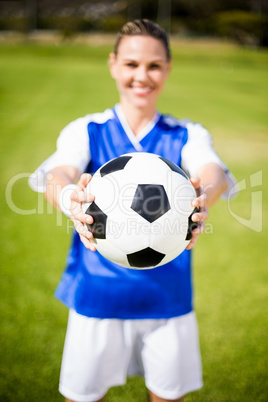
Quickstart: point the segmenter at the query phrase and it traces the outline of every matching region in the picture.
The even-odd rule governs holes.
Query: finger
[[[202,209],[198,212],[194,213],[191,218],[191,219],[193,222],[197,222],[206,221],[209,217],[209,213],[207,208],[203,208],[205,209]]]
[[[196,237],[192,237],[191,241],[189,243],[186,248],[188,250],[192,249],[196,244],[198,240],[198,236],[194,236]]]
[[[94,196],[91,194],[87,193],[83,191],[77,191],[79,192],[74,191],[71,195],[71,204],[70,208],[71,214],[79,220],[80,220],[85,223],[92,223],[92,221],[87,219],[84,215],[84,211],[82,209],[82,204],[85,203],[94,201]]]
[[[93,238],[93,234],[85,227],[86,226],[80,223],[82,222],[77,221],[74,219],[72,219],[75,229],[79,235],[80,237],[80,239],[85,246],[87,248],[93,251],[96,251],[96,248],[95,243]]]
[[[200,179],[193,177],[194,178],[190,178],[190,180],[193,186],[197,189],[199,186],[200,188]]]
[[[71,218],[74,224],[74,227],[77,232],[82,236],[89,240],[91,240],[93,237],[93,235],[82,222],[73,218]]]
[[[192,249],[196,244],[199,236],[201,234],[205,231],[205,224],[202,220],[202,222],[198,223],[198,227],[194,229],[193,229],[191,233],[192,237],[189,243],[186,248],[188,250]]]
[[[203,233],[205,229],[205,225],[204,221],[200,221],[202,222],[199,222],[197,227],[193,229],[191,233],[192,235],[192,237],[194,237],[198,236]]]
[[[205,229],[205,225],[204,222],[200,222],[197,228],[193,229],[191,233],[192,237],[189,244],[188,244],[186,248],[189,249],[193,248],[195,245],[199,236],[199,235],[203,233]]]
[[[92,223],[91,220],[88,220],[85,218],[90,216],[86,214],[85,214],[83,209],[82,208],[82,204],[77,202],[72,202],[70,207],[71,217],[75,218],[75,219],[79,220],[84,223]]]
[[[92,251],[96,251],[96,247],[93,241],[89,240],[84,237],[80,235],[81,242],[83,243],[86,248]]]
[[[81,203],[86,202],[90,202],[94,201],[94,197],[93,194],[90,193],[80,189],[78,185],[76,189],[72,192],[70,196],[71,202]]]
[[[201,194],[201,195],[196,198],[195,197],[192,201],[192,206],[195,207],[205,207],[207,203],[207,195],[204,193]]]
[[[190,181],[194,187],[196,191],[197,195],[200,195],[202,192],[200,184],[200,180],[197,178],[190,178]]]
[[[78,208],[75,210],[70,211],[72,212],[71,218],[74,222],[74,220],[78,221],[83,224],[92,224],[94,221],[93,217],[90,215],[84,213],[81,208],[79,210]]]
[[[91,175],[87,173],[83,173],[80,177],[80,178],[77,184],[80,188],[85,189],[88,184],[92,178],[92,176]]]

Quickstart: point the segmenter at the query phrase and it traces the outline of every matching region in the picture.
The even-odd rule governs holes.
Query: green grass
[[[226,401],[265,401],[268,393],[267,374],[267,241],[267,211],[264,207],[267,203],[267,145],[268,125],[267,106],[268,78],[267,74],[268,54],[263,50],[245,49],[226,44],[173,41],[173,70],[159,105],[160,111],[202,122],[212,133],[217,150],[239,181],[245,179],[247,188],[229,205],[221,200],[211,211],[207,232],[200,238],[194,254],[195,303],[199,322],[205,386],[202,390],[187,397],[187,401],[221,402]],[[111,106],[118,100],[114,83],[108,75],[107,56],[112,47],[108,45],[93,47],[69,44],[41,45],[28,43],[14,44],[1,44],[0,51],[1,213],[1,321],[0,401],[54,402],[63,400],[57,391],[61,356],[68,310],[52,296],[61,275],[70,239],[70,228],[67,220],[56,213],[36,194],[28,188],[26,174],[34,170],[55,148],[55,142],[60,130],[73,119]],[[254,231],[238,222],[234,214],[250,220],[251,212],[250,176],[259,171],[263,172],[263,184],[251,189],[262,192],[263,204],[254,206],[262,217],[263,227],[261,232]],[[133,378],[123,387],[116,387],[108,392],[107,402],[146,401],[146,392],[142,378]],[[6,196],[11,197],[14,207],[29,211],[40,208],[35,214],[24,215],[16,213],[7,205]]]

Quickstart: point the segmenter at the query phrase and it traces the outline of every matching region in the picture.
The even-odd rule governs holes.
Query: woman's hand
[[[90,181],[92,177],[90,174],[82,174],[76,188],[72,193],[70,197],[71,199],[71,220],[73,221],[75,229],[78,233],[82,242],[85,246],[87,248],[95,252],[96,248],[93,239],[93,235],[87,228],[85,223],[92,224],[93,220],[92,216],[85,214],[82,209],[82,204],[85,202],[90,202],[94,201],[94,195],[90,194],[85,191],[87,185]]]
[[[198,179],[192,178],[190,180],[196,190],[197,196],[192,202],[192,206],[196,208],[199,208],[199,211],[193,214],[192,217],[192,221],[198,223],[198,227],[192,230],[192,237],[190,241],[190,242],[186,248],[189,250],[193,248],[195,245],[198,239],[199,234],[203,233],[205,229],[205,222],[208,218],[209,215],[207,205],[207,197],[203,190],[200,186],[200,182]]]

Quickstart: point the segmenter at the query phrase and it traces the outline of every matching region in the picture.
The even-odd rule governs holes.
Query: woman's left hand
[[[190,180],[196,190],[197,196],[192,202],[192,206],[196,208],[199,208],[199,211],[193,214],[192,217],[192,221],[198,223],[198,227],[192,230],[192,237],[186,249],[190,250],[194,247],[198,239],[199,234],[203,233],[205,229],[205,221],[208,219],[209,215],[207,205],[207,197],[202,188],[200,185],[200,181],[199,180],[195,178],[191,178]]]

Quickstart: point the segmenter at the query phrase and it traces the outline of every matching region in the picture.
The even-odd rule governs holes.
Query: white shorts
[[[115,319],[99,319],[82,316],[71,310],[69,315],[69,319],[63,355],[59,390],[62,395],[77,402],[91,402],[102,398],[110,387],[126,384],[127,376],[143,374],[147,388],[160,397],[166,399],[176,399],[190,392],[202,388],[202,371],[198,337],[198,329],[194,311],[184,316],[167,319],[123,320]]]

